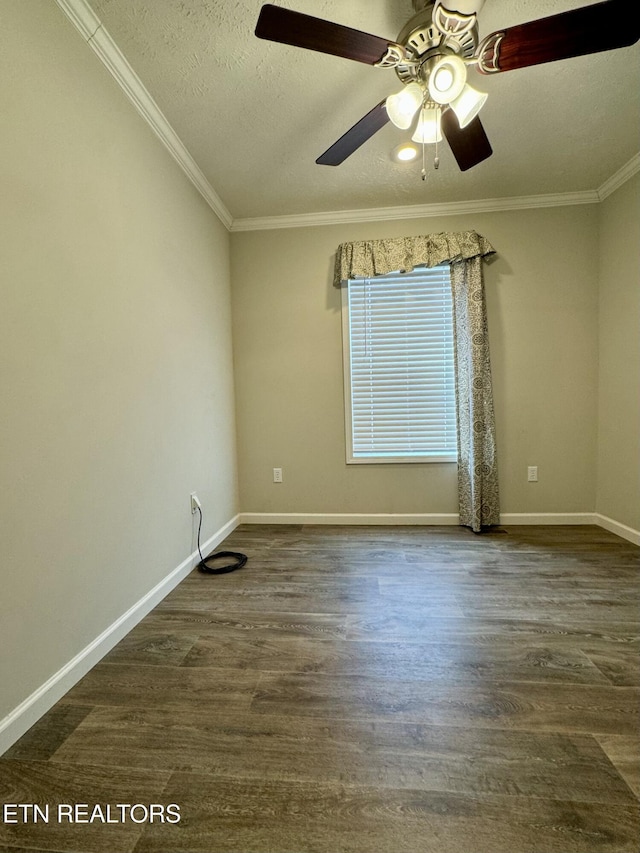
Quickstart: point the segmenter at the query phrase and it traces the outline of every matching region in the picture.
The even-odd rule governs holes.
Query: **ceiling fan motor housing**
[[[438,16],[438,27],[434,22],[434,0],[414,0],[414,8],[422,7],[407,23],[398,35],[397,42],[402,45],[412,62],[398,64],[395,69],[398,77],[405,84],[413,81],[424,82],[428,77],[433,58],[448,54],[455,54],[463,58],[472,58],[478,44],[478,33],[475,16],[467,18],[450,13],[439,5],[437,12]]]

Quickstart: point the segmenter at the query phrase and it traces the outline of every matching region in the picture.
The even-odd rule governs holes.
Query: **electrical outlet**
[[[198,497],[196,493],[191,493],[190,497],[191,513],[194,514],[200,509],[201,509],[201,505]]]
[[[528,470],[528,477],[527,475],[528,482],[538,482],[538,466],[529,466],[527,470]]]
[[[273,482],[276,483],[282,483],[283,481],[283,473],[282,468],[274,468],[273,471]]]

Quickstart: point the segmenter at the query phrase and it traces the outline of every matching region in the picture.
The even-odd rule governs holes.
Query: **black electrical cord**
[[[200,558],[200,562],[197,567],[199,571],[204,573],[218,575],[232,572],[243,567],[246,563],[248,559],[246,555],[238,552],[226,551],[221,551],[211,554],[206,558],[203,557],[200,544],[200,536],[203,517],[201,508],[197,506],[199,514],[199,520],[197,536],[198,550]],[[219,558],[230,558],[235,562],[224,565],[215,567],[208,565],[208,561],[221,559]]]

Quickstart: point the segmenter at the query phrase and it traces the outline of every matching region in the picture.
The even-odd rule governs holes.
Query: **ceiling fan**
[[[467,70],[473,66],[482,74],[491,74],[628,46],[640,39],[640,22],[628,0],[608,0],[493,32],[480,41],[476,18],[485,0],[413,0],[414,14],[394,41],[309,15],[270,4],[262,6],[255,32],[259,38],[334,55],[382,68],[393,68],[404,87],[374,107],[316,160],[317,164],[338,166],[389,121],[403,129],[416,128],[412,140],[421,144],[439,141],[444,135],[461,170],[465,171],[489,157],[493,151],[478,115],[487,96],[467,83]]]

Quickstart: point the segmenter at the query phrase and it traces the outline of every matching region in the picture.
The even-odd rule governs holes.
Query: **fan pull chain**
[[[426,181],[426,154],[425,150],[426,146],[425,141],[424,126],[423,124],[422,139],[422,169],[421,176],[423,181]],[[423,97],[423,101],[421,110],[420,115],[420,120],[424,119],[424,112],[426,105],[427,99],[427,95],[425,90]]]
[[[438,154],[438,129],[441,124],[441,111],[439,108],[437,111],[437,118],[435,138],[435,149],[434,168],[437,170],[439,167],[440,162]]]

